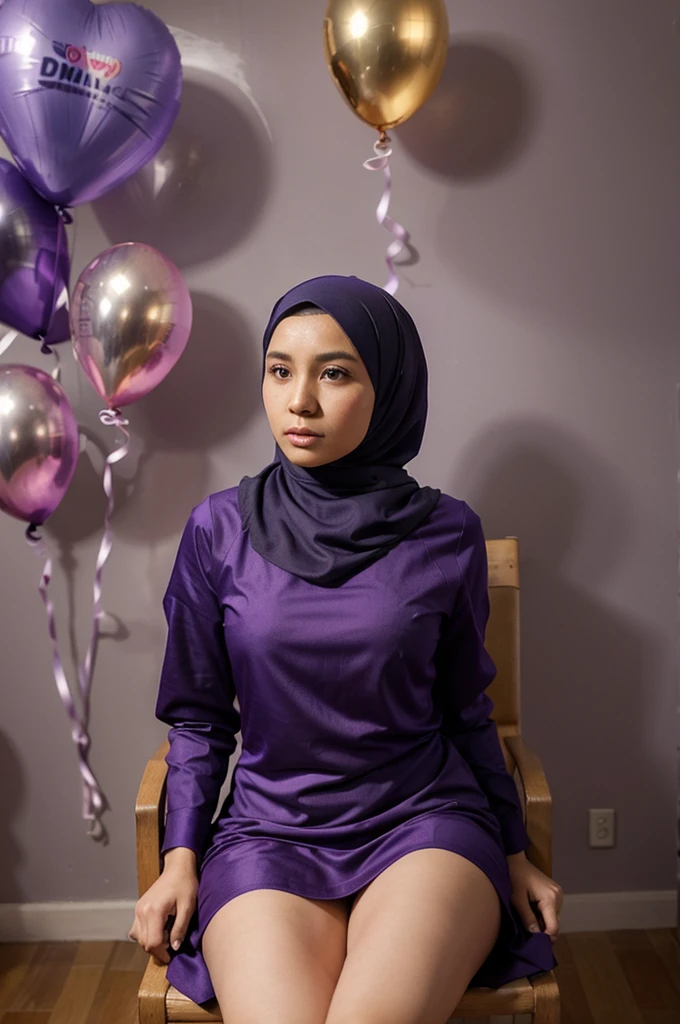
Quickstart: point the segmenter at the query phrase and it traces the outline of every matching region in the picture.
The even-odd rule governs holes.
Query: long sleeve
[[[163,603],[168,630],[155,713],[157,718],[170,726],[168,736],[170,747],[165,759],[168,765],[166,826],[161,853],[179,845],[196,851],[197,865],[201,863],[213,817],[240,726],[240,716],[234,705],[235,693],[224,633],[221,607],[210,578],[212,529],[209,498],[193,510],[183,533]]]
[[[484,645],[486,626],[489,617],[488,568],[484,534],[479,516],[465,504],[465,516],[459,537],[456,557],[459,571],[459,585],[455,606],[441,636],[436,655],[436,697],[442,712],[442,732],[450,738],[473,772],[499,823],[506,855],[526,850],[529,844],[516,785],[506,767],[496,726],[491,717],[494,705],[484,691],[495,678],[496,668]]]

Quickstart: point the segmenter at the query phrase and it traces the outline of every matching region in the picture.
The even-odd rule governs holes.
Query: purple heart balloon
[[[23,174],[40,194],[59,206],[74,206],[96,199],[129,177],[155,155],[167,136],[179,109],[181,90],[181,63],[179,51],[166,25],[153,13],[131,2],[95,5],[88,0],[5,0],[0,9],[0,132]]]
[[[74,413],[65,391],[50,375],[37,368],[15,364],[0,365],[0,509],[12,516],[39,525],[55,510],[67,490],[76,467],[79,449],[78,428]]]
[[[69,283],[69,255],[65,226],[55,208],[34,191],[16,167],[8,161],[0,158],[0,321],[30,337],[43,340],[48,344],[65,341],[71,337],[68,309],[65,303],[56,309],[59,299]]]

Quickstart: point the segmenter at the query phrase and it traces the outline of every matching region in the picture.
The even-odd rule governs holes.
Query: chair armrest
[[[166,1000],[170,985],[166,975],[167,965],[158,961],[154,955],[150,953],[145,972],[138,991],[138,1016],[134,1019],[149,1024],[167,1024],[168,1018]]]
[[[165,819],[166,789],[168,766],[164,758],[170,749],[167,737],[161,744],[147,763],[138,792],[135,809],[138,891],[140,898],[161,875],[161,840]]]
[[[518,770],[526,817],[525,825],[530,843],[526,858],[548,876],[552,878],[552,851],[551,822],[552,800],[547,781],[540,759],[526,743],[520,735],[506,735],[504,742]]]

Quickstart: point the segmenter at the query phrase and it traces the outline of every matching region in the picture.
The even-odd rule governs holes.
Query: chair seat
[[[534,1010],[535,1000],[533,987],[527,977],[509,983],[497,989],[487,988],[471,988],[467,990],[454,1012],[456,1016],[475,1017],[484,1017],[496,1014],[530,1013]],[[176,1024],[207,1024],[207,1022],[221,1022],[222,1019],[216,999],[207,1005],[206,1009],[199,1006],[171,985],[166,993],[166,1005],[167,1021]]]

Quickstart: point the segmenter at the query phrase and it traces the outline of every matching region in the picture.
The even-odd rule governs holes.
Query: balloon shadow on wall
[[[446,64],[439,83],[433,94],[415,115],[395,130],[395,134],[408,152],[421,164],[439,175],[459,181],[488,177],[498,173],[517,158],[529,141],[536,116],[536,95],[528,76],[516,57],[489,42],[471,39],[450,45]]]
[[[246,237],[261,214],[271,187],[271,144],[264,126],[253,106],[236,87],[227,84],[228,96],[194,80],[188,80],[184,82],[180,111],[166,141],[154,158],[131,178],[92,204],[96,216],[111,245],[133,240],[153,245],[182,269],[217,258],[235,247]]]
[[[124,408],[134,447],[142,449],[133,473],[123,474],[134,458],[133,454],[112,470],[115,497],[114,532],[149,543],[178,533],[186,519],[185,510],[206,496],[210,472],[208,451],[239,435],[252,417],[259,415],[260,362],[255,353],[249,329],[240,313],[222,300],[204,293],[192,293],[193,321],[191,336],[181,357],[164,380],[144,398]],[[106,502],[100,469],[96,469],[87,453],[81,453],[72,483],[62,501],[45,525],[45,530],[55,538],[69,563],[76,544],[102,530]],[[98,433],[80,424],[79,430],[99,452],[102,461],[112,449],[112,432]],[[144,470],[148,469],[151,477],[146,480]]]
[[[106,507],[106,497],[103,490],[101,471],[97,471],[87,452],[81,451],[72,481],[60,504],[45,523],[44,528],[46,533],[54,538],[62,549],[72,550],[76,544],[101,531]],[[102,464],[109,452],[105,442],[105,437],[96,433],[94,429],[79,423],[79,434],[99,452]],[[116,503],[125,498],[116,491]]]
[[[238,433],[259,410],[253,407],[252,397],[259,385],[260,363],[256,356],[248,327],[239,311],[220,298],[204,293],[192,292],[193,322],[190,340],[177,365],[157,387],[134,406],[134,429],[147,450],[178,449],[204,450],[222,443]]]
[[[250,329],[239,312],[222,300],[204,293],[192,293],[194,315],[191,338],[180,360],[161,384],[130,410],[130,428],[143,445],[134,489],[117,523],[119,533],[134,541],[148,545],[177,534],[185,523],[191,508],[210,493],[210,451],[237,437],[252,419],[260,414],[259,396],[261,365],[252,340]]]
[[[507,419],[478,436],[463,452],[456,474],[456,487],[482,519],[486,538],[519,537],[522,616],[522,730],[543,761],[555,805],[554,845],[557,852],[556,877],[567,890],[583,886],[585,878],[575,876],[575,865],[585,865],[581,836],[583,808],[592,804],[593,788],[607,792],[613,806],[624,806],[631,820],[645,820],[647,795],[662,790],[666,769],[644,739],[653,735],[653,724],[641,725],[654,704],[643,700],[648,679],[662,676],[663,635],[601,597],[629,550],[633,524],[619,478],[609,465],[578,439],[546,421],[528,418]],[[604,891],[617,864],[586,853],[589,877],[595,890]],[[649,857],[643,830],[639,840],[631,835],[625,857],[643,864]],[[624,861],[617,882],[623,885]],[[606,755],[601,744],[607,736]]]
[[[437,220],[436,250],[458,279],[467,279],[500,304],[541,325],[555,326],[591,343],[607,338],[639,348],[640,338],[669,337],[677,321],[677,290],[672,275],[678,232],[667,211],[675,208],[677,188],[673,174],[658,174],[650,191],[648,167],[662,166],[663,124],[671,124],[670,108],[662,104],[668,92],[662,72],[650,74],[645,90],[618,91],[604,80],[592,110],[584,111],[578,93],[571,95],[558,76],[549,81],[541,63],[510,40],[490,35],[452,46],[442,82],[426,105],[397,132],[405,147],[418,162],[460,187],[450,189]],[[586,55],[582,74],[600,82],[600,60]],[[645,119],[642,104],[657,96],[661,106]],[[627,99],[638,135],[625,134]],[[494,187],[473,187],[493,180]]]

